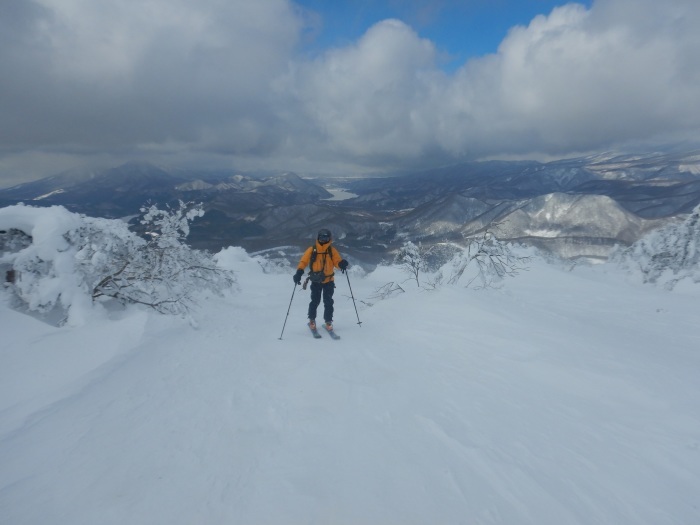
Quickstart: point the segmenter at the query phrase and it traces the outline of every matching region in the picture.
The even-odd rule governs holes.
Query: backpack
[[[316,260],[317,256],[317,250],[315,244],[312,248],[312,252],[309,265],[309,270],[308,279],[313,283],[322,283],[326,277],[331,277],[335,274],[325,275],[325,258],[322,271],[313,271],[313,266]],[[328,255],[332,256],[332,251],[333,247],[329,246],[327,250],[323,255],[324,257]]]

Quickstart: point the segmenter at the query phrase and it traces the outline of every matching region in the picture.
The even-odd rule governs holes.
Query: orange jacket
[[[316,240],[316,258],[310,271],[324,271],[325,278],[323,284],[334,280],[334,268],[339,268],[339,264],[342,259],[337,249],[331,247],[332,242],[322,245]],[[298,269],[304,270],[309,264],[311,260],[313,250],[313,246],[308,248],[302,256],[298,265]]]

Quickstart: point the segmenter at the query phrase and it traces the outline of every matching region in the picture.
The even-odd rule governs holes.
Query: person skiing
[[[299,286],[305,267],[310,266],[307,281],[311,281],[311,299],[308,310],[309,327],[313,330],[317,329],[315,321],[318,307],[323,297],[325,327],[330,333],[333,329],[334,302],[333,297],[335,285],[334,280],[334,268],[338,267],[344,274],[349,264],[332,245],[332,236],[330,230],[324,228],[319,230],[315,244],[306,250],[299,261],[298,268],[293,277],[295,284]]]

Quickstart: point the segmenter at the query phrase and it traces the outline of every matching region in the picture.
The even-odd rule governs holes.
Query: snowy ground
[[[241,290],[234,298],[211,300],[199,314],[200,326],[134,309],[100,318],[86,326],[55,328],[0,305],[0,522],[10,525],[33,524],[286,524],[700,524],[700,289],[669,292],[630,283],[606,265],[569,272],[540,262],[499,290],[474,291],[455,286],[421,293],[407,281],[405,294],[361,308],[359,327],[344,275],[338,278],[336,327],[343,340],[312,339],[304,323],[309,294],[297,288],[283,340],[278,340],[293,288],[291,275],[264,275],[253,262],[234,256]],[[367,276],[351,274],[355,298],[366,300],[379,285],[405,277],[385,268]]]

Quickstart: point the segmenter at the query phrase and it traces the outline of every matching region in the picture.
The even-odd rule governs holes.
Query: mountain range
[[[335,242],[350,258],[374,264],[407,240],[426,243],[453,242],[491,230],[501,239],[531,244],[565,258],[605,258],[616,244],[628,245],[651,230],[684,216],[700,203],[700,152],[633,155],[599,155],[544,163],[533,161],[494,161],[465,163],[403,175],[356,178],[302,177],[292,172],[263,176],[224,171],[173,170],[134,161],[113,168],[97,170],[74,170],[0,191],[0,207],[22,202],[40,206],[61,205],[72,211],[100,217],[133,219],[145,203],[172,204],[179,200],[203,203],[206,214],[193,223],[189,240],[194,247],[216,251],[228,245],[239,245],[252,252],[288,245],[302,247],[309,243],[317,230],[325,226],[334,232]]]

